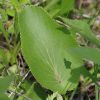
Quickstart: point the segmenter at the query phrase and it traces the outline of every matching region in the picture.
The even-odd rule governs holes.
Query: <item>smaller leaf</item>
[[[61,8],[61,3],[59,3],[59,0],[48,0],[47,3],[46,7],[45,8],[50,14],[51,17],[55,17],[59,12]]]
[[[12,8],[8,8],[7,10],[6,8],[6,13],[10,16],[14,17],[15,13],[14,9]]]
[[[49,10],[53,8],[59,1],[60,0],[48,0],[47,3],[46,7],[44,8],[47,10]]]
[[[9,60],[10,62],[11,55],[9,51],[5,49],[1,49],[0,47],[0,58],[1,62],[5,65],[8,64]]]
[[[74,7],[75,0],[62,0],[61,9],[60,13],[63,14],[67,13],[73,9]]]
[[[17,65],[12,65],[12,66],[8,68],[8,71],[11,73],[16,74],[18,70],[18,69]]]
[[[57,100],[63,100],[63,97],[59,94],[57,94]]]
[[[83,36],[89,40],[93,43],[94,43],[98,46],[100,47],[100,40],[97,39],[91,30],[89,25],[85,22],[81,20],[73,20],[65,18],[61,18],[69,27],[70,25],[70,28],[76,32],[78,32]]]
[[[48,96],[46,100],[55,100],[56,97],[57,99],[58,100],[63,100],[62,96],[57,92],[53,93],[53,94]]]
[[[15,7],[19,6],[19,4],[18,0],[11,0],[12,5]]]
[[[0,69],[2,69],[4,67],[1,63],[0,65]]]
[[[47,95],[44,89],[37,83],[33,83],[29,89],[28,90],[26,94],[18,98],[20,99],[17,100],[25,100],[25,98],[28,98],[34,100],[46,100]]]
[[[100,64],[100,50],[92,48],[84,47],[78,47],[76,48],[70,48],[69,51],[74,54],[74,55],[79,56],[83,59],[85,58],[86,59],[93,61],[97,64]]]
[[[2,92],[6,90],[10,84],[13,78],[14,77],[8,76],[4,78],[0,78],[0,91]]]
[[[19,3],[23,5],[31,2],[29,1],[31,0],[19,0]]]
[[[47,2],[47,6],[44,8],[48,11],[49,11],[51,18],[53,15],[53,17],[57,15],[62,15],[67,13],[73,9],[74,7],[74,2],[76,1],[72,0],[68,1],[70,0],[52,0]],[[52,14],[52,15],[51,16],[51,14]]]
[[[0,32],[4,32],[4,28],[2,22],[0,20]]]
[[[6,22],[8,17],[5,10],[0,8],[0,15],[1,19],[0,17],[0,22],[3,21],[4,22],[5,20]]]
[[[8,33],[14,34],[14,25],[12,25],[14,24],[10,25],[8,29]]]

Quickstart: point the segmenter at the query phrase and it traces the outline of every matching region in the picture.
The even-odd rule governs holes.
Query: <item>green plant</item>
[[[90,27],[90,23],[93,19],[92,18],[88,19],[80,20],[71,18],[71,14],[75,11],[75,0],[45,0],[33,2],[32,0],[8,0],[7,2],[2,0],[0,3],[0,12],[1,16],[0,23],[0,34],[4,39],[0,42],[6,43],[7,47],[3,44],[0,49],[0,67],[1,77],[5,77],[4,80],[2,78],[0,85],[4,84],[4,88],[0,86],[0,92],[3,91],[0,95],[0,99],[14,99],[23,100],[27,99],[32,100],[64,100],[74,100],[74,95],[79,91],[80,96],[88,91],[86,89],[88,84],[94,83],[95,87],[96,94],[94,92],[96,100],[100,100],[100,92],[99,94],[100,86],[99,84],[100,80],[100,49],[99,51],[100,45],[100,40],[96,38],[96,37]],[[81,45],[77,39],[76,32],[84,40],[86,45]],[[93,63],[92,68],[88,69],[85,63],[90,61]],[[10,74],[16,76],[15,79],[11,79]],[[89,44],[95,45],[95,48],[94,48]],[[80,13],[82,13],[82,9],[80,9]],[[91,99],[87,96],[89,100]],[[82,96],[81,98],[85,100]],[[22,69],[19,67],[22,66]],[[29,78],[32,77],[32,79]],[[8,97],[6,95],[7,93]]]

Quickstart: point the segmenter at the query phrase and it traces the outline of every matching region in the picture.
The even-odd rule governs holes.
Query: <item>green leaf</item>
[[[75,0],[62,0],[61,9],[60,13],[63,14],[67,13],[73,9],[74,7]]]
[[[6,12],[8,15],[14,17],[15,13],[16,12],[12,9],[7,9]]]
[[[0,32],[4,32],[4,28],[1,20],[0,22]]]
[[[41,86],[37,83],[34,83],[29,90],[26,95],[27,96],[32,99],[41,100],[46,100],[47,95],[42,87],[39,87]]]
[[[76,83],[69,81],[68,81],[71,76],[70,75],[71,69],[66,68],[67,63],[65,66],[64,58],[67,61],[71,62],[71,66],[72,69],[77,68],[77,67],[82,65],[82,61],[78,58],[72,55],[71,53],[67,52],[67,48],[72,47],[76,47],[78,46],[74,39],[72,38],[71,34],[64,33],[59,27],[59,25],[53,20],[52,20],[44,10],[38,7],[29,6],[25,8],[24,9],[20,14],[19,17],[19,23],[21,35],[21,42],[22,52],[26,61],[28,64],[33,74],[36,79],[42,86],[51,90],[55,92],[56,91],[63,94],[69,89],[70,90],[69,86],[71,85],[69,84],[76,86],[77,84],[77,82],[75,80]],[[76,80],[78,81],[79,76],[78,75]],[[69,65],[70,67],[70,64],[68,64]]]
[[[45,8],[46,10],[50,10],[60,1],[58,0],[48,0],[47,3],[46,7]]]
[[[65,23],[71,27],[71,30],[73,30],[80,33],[80,34],[89,40],[94,43],[98,46],[100,47],[100,40],[97,39],[91,30],[89,25],[85,22],[81,20],[73,20],[65,18],[61,18]]]
[[[4,65],[0,64],[0,69],[4,68]]]
[[[74,53],[72,54],[79,56],[83,59],[83,58],[93,61],[97,64],[100,64],[100,50],[92,48],[84,47],[80,47],[76,48],[71,48],[68,50],[72,52],[70,53]]]
[[[11,0],[12,5],[15,7],[19,6],[19,4],[18,0]]]
[[[53,93],[53,94],[48,96],[46,100],[55,100],[55,98],[58,100],[63,100],[62,96],[58,93],[57,92]]]
[[[19,12],[21,8],[21,6],[19,2],[19,0],[11,0],[11,3],[16,11]],[[22,1],[23,1],[24,0],[22,0]]]
[[[19,32],[19,28],[17,27],[19,27],[18,23],[19,25],[18,20],[18,13],[16,11],[15,15],[14,24],[14,30],[15,34],[18,34]]]
[[[0,8],[0,17],[1,15],[0,21],[7,21],[8,16],[7,15],[5,10]]]
[[[3,2],[3,0],[0,0],[0,4],[4,3]]]
[[[0,100],[10,100],[7,96],[6,94],[2,93],[0,93]]]
[[[13,78],[14,77],[8,76],[7,77],[1,78],[0,79],[0,92],[3,92],[7,89],[11,82]]]
[[[9,60],[10,62],[11,55],[9,51],[5,49],[0,48],[0,59],[1,61],[4,65],[8,64]]]
[[[33,99],[38,100],[46,100],[47,94],[46,94],[44,89],[41,87],[40,86],[38,83],[33,83],[29,89],[28,89],[27,93],[20,97],[19,98],[18,100],[25,100],[25,97],[29,98],[33,100]]]
[[[62,15],[68,13],[70,12],[68,11],[71,11],[74,7],[75,0],[69,0],[71,1],[67,0],[49,0],[47,3],[47,4],[45,8],[50,14],[51,17],[54,17],[58,15]]]
[[[47,3],[46,7],[45,8],[50,14],[51,17],[54,17],[60,12],[61,8],[61,3],[58,2],[61,0],[48,0]]]
[[[14,34],[14,24],[12,24],[8,29],[8,33]]]
[[[19,3],[22,5],[26,5],[24,4],[30,3],[30,0],[19,0]]]

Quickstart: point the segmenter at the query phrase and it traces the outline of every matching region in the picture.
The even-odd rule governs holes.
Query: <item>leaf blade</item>
[[[70,78],[70,74],[71,70],[70,69],[66,69],[64,62],[64,58],[65,59],[72,62],[71,67],[73,68],[81,65],[82,64],[81,60],[74,58],[71,54],[67,53],[66,48],[71,46],[76,47],[77,45],[77,44],[71,36],[71,35],[63,33],[59,28],[57,24],[47,15],[47,13],[40,8],[39,7],[35,7],[31,6],[33,7],[26,7],[21,13],[19,19],[21,35],[22,49],[23,54],[33,74],[40,84],[45,87],[52,90],[53,91],[57,91],[60,93],[65,93],[66,89],[65,88],[69,78]],[[36,23],[32,25],[31,24],[31,23]],[[32,52],[29,51],[32,50]],[[28,17],[28,21],[27,19]]]

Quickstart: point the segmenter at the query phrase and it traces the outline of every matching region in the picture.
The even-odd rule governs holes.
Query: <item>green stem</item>
[[[73,100],[73,98],[77,89],[77,87],[72,93],[72,94],[69,100]]]
[[[65,93],[64,98],[64,100],[68,100],[68,98]]]
[[[100,100],[99,98],[99,94],[98,87],[95,83],[95,87],[96,95],[96,100]]]

